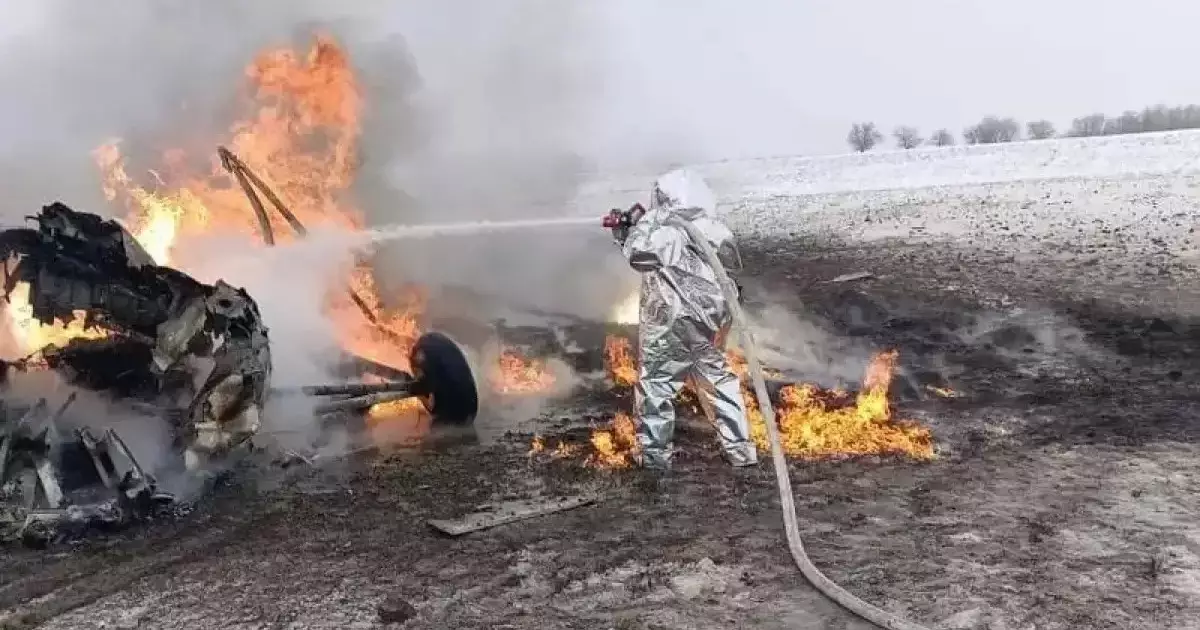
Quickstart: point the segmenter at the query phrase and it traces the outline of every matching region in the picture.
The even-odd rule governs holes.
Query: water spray
[[[371,230],[367,237],[371,244],[402,239],[462,235],[470,235],[519,230],[565,228],[596,225],[596,218],[587,216],[573,217],[543,218],[500,221],[469,221],[439,224],[384,226]],[[639,221],[646,213],[646,209],[640,204],[634,204],[629,210],[623,211],[614,209],[600,219],[601,226],[608,229],[627,230]]]
[[[372,243],[376,243],[405,239],[421,239],[444,236],[487,234],[497,232],[578,227],[596,225],[596,218],[588,216],[583,217],[568,217],[512,220],[506,221],[471,221],[437,224],[385,226],[371,230],[368,237]]]

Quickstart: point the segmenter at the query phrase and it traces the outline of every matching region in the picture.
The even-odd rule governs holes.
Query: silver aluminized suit
[[[736,250],[732,232],[712,215],[716,200],[704,180],[687,171],[676,170],[659,177],[652,192],[650,207],[642,218],[617,239],[627,260],[642,276],[639,339],[640,371],[636,392],[641,464],[651,468],[668,468],[671,462],[676,415],[674,400],[687,382],[692,385],[708,418],[718,432],[727,461],[738,467],[757,464],[757,453],[749,435],[749,425],[737,375],[730,369],[722,347],[733,319],[714,271],[679,222],[687,220],[698,226],[717,252]]]

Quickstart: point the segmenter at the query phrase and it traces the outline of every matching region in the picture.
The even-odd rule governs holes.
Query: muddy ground
[[[899,347],[904,370],[897,379],[898,411],[931,427],[939,444],[938,460],[927,464],[884,458],[794,463],[791,472],[808,553],[830,577],[861,597],[936,628],[1200,628],[1200,448],[1200,395],[1195,388],[1200,330],[1179,308],[1195,291],[1191,266],[1152,246],[1133,248],[1099,265],[1091,245],[1027,242],[984,247],[909,239],[847,243],[824,239],[759,242],[744,246],[752,304],[783,303],[848,349]],[[237,474],[185,518],[49,551],[3,549],[0,592],[5,628],[372,628],[411,615],[404,628],[868,628],[808,587],[786,554],[772,470],[731,471],[719,460],[713,438],[700,426],[686,426],[677,470],[664,480],[636,472],[605,473],[566,462],[529,461],[526,435],[496,444],[346,461],[319,469],[293,468],[284,477]],[[603,503],[449,540],[429,529],[425,519],[457,516],[480,504],[514,496],[606,491]],[[566,402],[547,416],[546,429],[584,413],[611,413],[620,402],[593,395]],[[953,387],[962,397],[939,399],[922,388],[933,381]],[[855,270],[875,272],[876,278],[842,284],[826,281]]]

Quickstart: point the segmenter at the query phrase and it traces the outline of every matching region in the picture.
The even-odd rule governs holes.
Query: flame
[[[577,455],[580,450],[580,446],[564,442],[559,442],[552,451],[548,449],[544,438],[540,436],[535,436],[527,453],[528,458],[533,458],[539,455],[549,452],[550,459],[568,459]]]
[[[127,204],[138,209],[126,218],[125,226],[156,264],[164,266],[170,264],[170,256],[180,223],[191,209],[201,212],[205,209],[202,203],[188,188],[157,195],[133,183],[126,171],[124,162],[117,141],[98,146],[92,153],[93,158],[103,174],[102,190],[107,201],[113,201],[123,194],[127,196]]]
[[[788,455],[806,458],[824,458],[869,455],[900,454],[919,460],[929,460],[934,458],[932,435],[929,430],[912,422],[894,419],[889,398],[889,387],[898,357],[898,351],[891,350],[876,355],[867,368],[862,390],[854,397],[841,390],[824,390],[808,384],[787,386],[780,393],[780,403],[775,411],[783,448]],[[750,417],[752,438],[760,449],[770,449],[764,418],[754,396],[744,392]]]
[[[223,142],[274,190],[301,222],[310,229],[325,226],[358,229],[365,225],[360,211],[346,200],[353,178],[363,102],[360,89],[346,54],[331,37],[317,36],[306,56],[287,48],[262,52],[245,70],[249,91],[248,116],[232,124]],[[214,233],[258,234],[259,226],[240,187],[226,173],[215,153],[210,153],[207,171],[195,172],[187,154],[178,149],[167,150],[162,157],[163,167],[152,172],[157,184],[152,190],[133,184],[117,141],[97,147],[93,156],[102,173],[105,197],[122,203],[127,209],[126,223],[159,264],[168,264],[180,237]],[[268,223],[279,241],[296,238],[283,216],[271,210]]]
[[[50,345],[65,346],[72,338],[98,339],[106,336],[107,332],[97,327],[88,327],[85,323],[86,314],[82,311],[76,311],[72,320],[65,324],[59,320],[49,324],[44,324],[35,319],[29,298],[30,286],[26,283],[22,282],[15,285],[4,308],[7,329],[18,346],[18,352],[22,355],[32,354]]]
[[[490,383],[494,392],[501,394],[530,394],[547,392],[553,388],[557,379],[547,368],[544,361],[526,358],[514,350],[509,349],[502,352],[490,375]]]
[[[318,34],[307,51],[279,48],[262,52],[245,68],[244,114],[197,157],[177,148],[162,152],[160,163],[143,184],[135,182],[118,141],[106,143],[92,153],[102,176],[105,197],[126,209],[123,223],[159,265],[169,264],[194,275],[204,275],[187,266],[187,256],[177,256],[193,236],[224,234],[260,236],[260,225],[240,186],[223,168],[214,150],[218,143],[227,147],[264,180],[307,229],[335,228],[357,230],[366,226],[362,213],[351,199],[364,104],[361,89],[346,52],[330,37]],[[424,294],[414,290],[403,296],[398,307],[388,308],[380,298],[369,267],[362,265],[346,270],[345,284],[330,288],[326,315],[335,322],[342,347],[354,354],[403,370],[409,370],[408,354],[420,331],[418,320],[425,306]],[[28,301],[28,289],[24,295],[16,293],[6,313],[21,347],[36,351],[44,341],[59,341],[88,333],[74,325],[47,330],[20,326]],[[424,417],[419,404],[413,402],[382,404],[371,410],[369,419]],[[298,237],[265,197],[271,230],[279,243]],[[372,323],[351,299],[346,287],[352,287],[378,320]]]
[[[373,444],[384,445],[402,446],[416,443],[430,432],[432,419],[422,402],[416,398],[407,398],[394,401],[376,404],[369,409],[366,418],[367,432]]]
[[[631,417],[624,413],[618,413],[614,418],[607,429],[593,431],[590,441],[594,450],[587,460],[587,465],[599,468],[620,469],[629,467],[634,461],[638,448],[635,423]]]
[[[614,384],[623,387],[633,386],[638,377],[638,368],[631,347],[631,342],[626,338],[610,334],[606,339],[605,346],[605,361],[607,373]]]

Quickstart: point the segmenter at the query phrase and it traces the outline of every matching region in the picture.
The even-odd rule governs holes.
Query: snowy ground
[[[897,346],[903,361],[900,411],[934,429],[940,457],[929,465],[882,460],[795,463],[792,470],[805,540],[816,563],[853,593],[934,627],[1002,630],[1090,628],[1200,628],[1200,399],[1191,384],[1200,376],[1194,226],[1198,134],[1165,134],[813,159],[781,159],[704,165],[744,243],[749,289],[756,310],[768,309],[788,359],[835,376],[854,375],[872,350]],[[76,549],[1,552],[0,617],[9,627],[268,628],[376,627],[408,601],[416,615],[405,628],[866,628],[806,586],[785,552],[771,470],[732,473],[720,463],[710,434],[692,427],[680,439],[685,451],[676,473],[663,482],[635,473],[605,475],[564,463],[528,463],[525,439],[297,473],[281,484],[243,483],[223,490],[191,517],[125,538],[93,541]],[[612,492],[600,505],[448,541],[427,530],[422,519],[457,515],[486,500],[582,488]],[[560,417],[613,411],[621,400],[592,396],[563,401],[544,421],[548,431]],[[629,177],[588,191],[588,204],[629,201],[647,179]],[[931,378],[947,381],[964,397],[943,400],[921,394],[920,384]],[[826,281],[855,270],[874,272],[876,279],[844,285]]]
[[[1193,131],[1170,132],[1081,139],[1067,139],[941,148],[925,147],[907,151],[898,150],[819,157],[782,157],[709,163],[692,166],[710,180],[723,204],[739,204],[747,199],[902,189],[1071,178],[1102,178],[1176,174],[1200,171],[1200,161],[1195,157],[1200,146],[1200,133]],[[646,173],[596,179],[581,190],[580,199],[595,199],[623,193],[643,193],[649,184]]]

